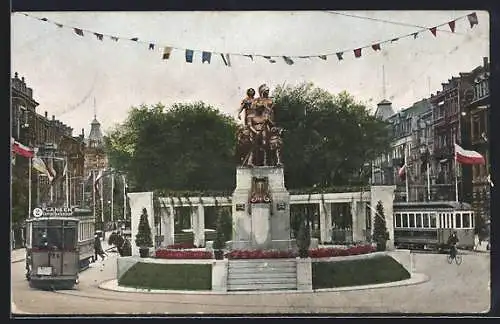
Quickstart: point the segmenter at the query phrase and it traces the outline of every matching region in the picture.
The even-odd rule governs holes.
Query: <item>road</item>
[[[226,295],[162,294],[129,293],[109,291],[98,288],[98,283],[115,278],[116,268],[116,255],[112,255],[104,261],[100,261],[81,274],[80,283],[75,290],[50,292],[30,289],[24,278],[24,263],[12,263],[12,287],[13,301],[18,311],[34,314],[174,314],[273,313],[385,313],[389,312],[408,313],[476,313],[488,311],[490,306],[490,262],[489,253],[472,253],[463,256],[463,263],[459,266],[447,263],[445,254],[414,254],[414,265],[416,272],[424,273],[431,278],[428,282],[412,286],[373,289],[356,291],[276,294]]]

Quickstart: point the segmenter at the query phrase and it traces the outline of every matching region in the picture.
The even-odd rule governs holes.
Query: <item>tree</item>
[[[374,223],[374,232],[373,237],[377,245],[377,251],[386,251],[386,244],[389,239],[389,234],[386,227],[386,223],[383,205],[381,201],[378,201],[376,208],[376,213]]]
[[[305,216],[301,217],[301,221],[299,227],[297,239],[297,244],[299,251],[299,256],[302,258],[306,258],[308,257],[308,253],[311,241],[310,230],[310,228],[308,216],[304,215]]]
[[[231,190],[234,186],[234,178],[235,168],[234,157],[236,125],[234,119],[224,115],[214,108],[203,103],[199,102],[191,104],[174,104],[167,110],[161,103],[151,107],[143,106],[132,109],[126,122],[112,130],[106,141],[110,164],[120,170],[127,172],[130,186],[137,190],[152,190],[159,189],[176,191],[187,190]]]
[[[136,236],[136,245],[141,248],[146,248],[153,247],[153,243],[151,235],[151,228],[149,224],[147,212],[145,208],[143,208],[138,228],[138,232]]]
[[[224,212],[223,208],[218,208],[217,211],[216,232],[216,236],[213,244],[214,254],[215,258],[219,260],[223,258],[224,249],[227,238],[225,234],[225,229],[227,226],[226,222],[227,217]]]
[[[286,129],[283,148],[283,157],[288,188],[324,187],[366,183],[369,175],[362,173],[364,163],[373,159],[378,156],[389,148],[389,138],[386,128],[386,123],[375,118],[364,105],[355,101],[353,97],[345,92],[333,95],[324,90],[314,87],[311,82],[294,87],[277,87],[273,94],[277,109],[276,114],[276,123]]]

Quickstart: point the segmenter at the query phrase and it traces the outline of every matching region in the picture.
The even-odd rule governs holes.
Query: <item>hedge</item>
[[[167,264],[145,263],[139,262],[130,268],[119,280],[119,285],[130,287],[148,289],[186,290],[211,290],[212,284],[212,264]]]
[[[411,275],[405,268],[391,257],[386,255],[363,259],[347,261],[327,262],[312,262],[312,281],[313,289],[329,288],[375,284],[398,281],[402,280],[409,279]]]

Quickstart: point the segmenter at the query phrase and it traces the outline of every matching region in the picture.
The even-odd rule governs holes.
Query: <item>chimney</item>
[[[83,129],[82,127],[81,132],[82,137],[84,137],[85,132],[84,134],[84,127]]]
[[[44,113],[46,119],[48,119],[48,113],[46,110]]]
[[[483,64],[484,68],[487,68],[489,63],[488,62],[488,57],[483,57]]]
[[[55,121],[55,115],[52,115],[52,121]]]

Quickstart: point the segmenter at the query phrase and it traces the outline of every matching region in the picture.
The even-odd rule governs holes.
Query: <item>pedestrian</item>
[[[98,235],[96,233],[94,243],[94,260],[98,260],[97,259],[98,254],[100,256],[103,261],[105,257],[105,254],[102,248],[101,241]]]

